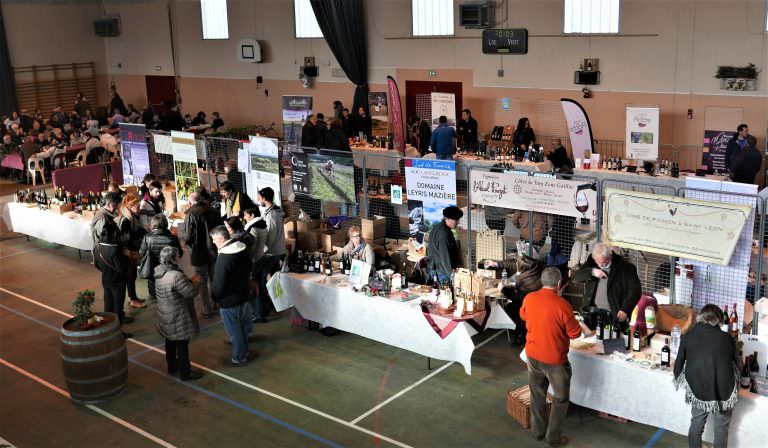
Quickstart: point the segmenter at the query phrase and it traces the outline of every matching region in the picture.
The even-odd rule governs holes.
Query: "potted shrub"
[[[743,67],[729,66],[718,66],[715,78],[720,79],[720,87],[722,90],[743,91],[753,91],[757,89],[757,80],[759,72],[754,64],[750,63],[749,65]]]
[[[84,290],[79,292],[73,304],[74,317],[63,323],[61,331],[61,355],[63,371],[72,400],[79,403],[95,403],[116,397],[123,391],[127,382],[127,354],[125,342],[118,317],[113,313],[96,313],[90,309],[95,301],[95,291]]]

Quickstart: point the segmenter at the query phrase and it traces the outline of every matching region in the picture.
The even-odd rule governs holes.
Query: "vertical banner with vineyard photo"
[[[139,186],[143,180],[144,176],[150,172],[150,167],[145,125],[141,124],[124,123],[120,123],[119,130],[122,160],[123,182],[125,184]]]
[[[369,92],[368,97],[368,103],[370,114],[372,121],[372,132],[373,136],[387,136],[389,132],[389,110],[386,92]]]
[[[286,151],[286,155],[301,145],[301,139],[302,128],[305,123],[307,118],[312,112],[312,104],[313,100],[311,96],[303,96],[283,95],[282,101],[283,127]]]
[[[428,234],[433,224],[439,223],[442,219],[442,212],[445,207],[457,205],[456,182],[456,162],[452,161],[424,159],[418,159],[406,158],[405,163],[405,169],[409,215],[409,235],[419,242],[423,242],[424,236]]]
[[[249,143],[245,145],[248,153],[250,168],[247,174],[246,185],[247,194],[252,198],[256,198],[259,190],[266,187],[270,187],[275,193],[275,203],[281,206],[281,197],[278,154],[278,139],[254,136],[249,136]]]
[[[310,196],[316,199],[337,202],[346,204],[355,203],[354,160],[352,157],[312,154],[308,156],[309,170]]]
[[[174,163],[174,171],[176,183],[177,201],[180,203],[186,203],[191,193],[195,191],[199,184],[199,180],[197,162],[197,153],[195,143],[194,134],[185,132],[175,131],[171,131],[171,139]]]

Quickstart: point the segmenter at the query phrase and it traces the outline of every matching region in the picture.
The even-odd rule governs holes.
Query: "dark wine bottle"
[[[314,271],[318,273],[322,273],[321,268],[321,258],[319,254],[315,254],[314,265]]]
[[[605,332],[605,325],[603,322],[602,318],[598,313],[597,320],[596,328],[597,338],[599,340],[604,340]]]
[[[409,287],[407,273],[406,266],[405,262],[403,262],[401,270],[401,289],[405,290]]]
[[[632,335],[632,350],[635,352],[639,352],[641,348],[641,334],[638,328],[635,328],[635,329]]]
[[[671,351],[669,345],[669,338],[666,338],[664,347],[661,350],[661,365],[664,366],[670,366],[670,359]]]
[[[752,357],[748,355],[745,359],[744,363],[741,370],[740,379],[740,386],[746,389],[750,388],[751,383],[751,379],[749,366],[751,362]]]
[[[331,276],[332,274],[332,270],[331,257],[328,255],[326,255],[325,260],[325,275],[327,276]]]

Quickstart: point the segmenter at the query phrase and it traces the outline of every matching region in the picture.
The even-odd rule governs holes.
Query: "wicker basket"
[[[507,413],[523,427],[523,429],[528,429],[531,427],[530,392],[529,386],[528,385],[509,391],[507,395]],[[552,396],[548,394],[547,397],[547,414],[551,411]]]

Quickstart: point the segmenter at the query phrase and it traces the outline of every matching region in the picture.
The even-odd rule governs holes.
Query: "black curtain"
[[[310,0],[316,18],[324,37],[332,52],[347,76],[356,86],[352,111],[357,112],[359,106],[363,106],[368,111],[367,56],[367,38],[363,0]]]
[[[11,64],[10,55],[4,24],[2,5],[0,1],[0,114],[9,115],[14,111],[18,111],[15,82],[13,69]]]

